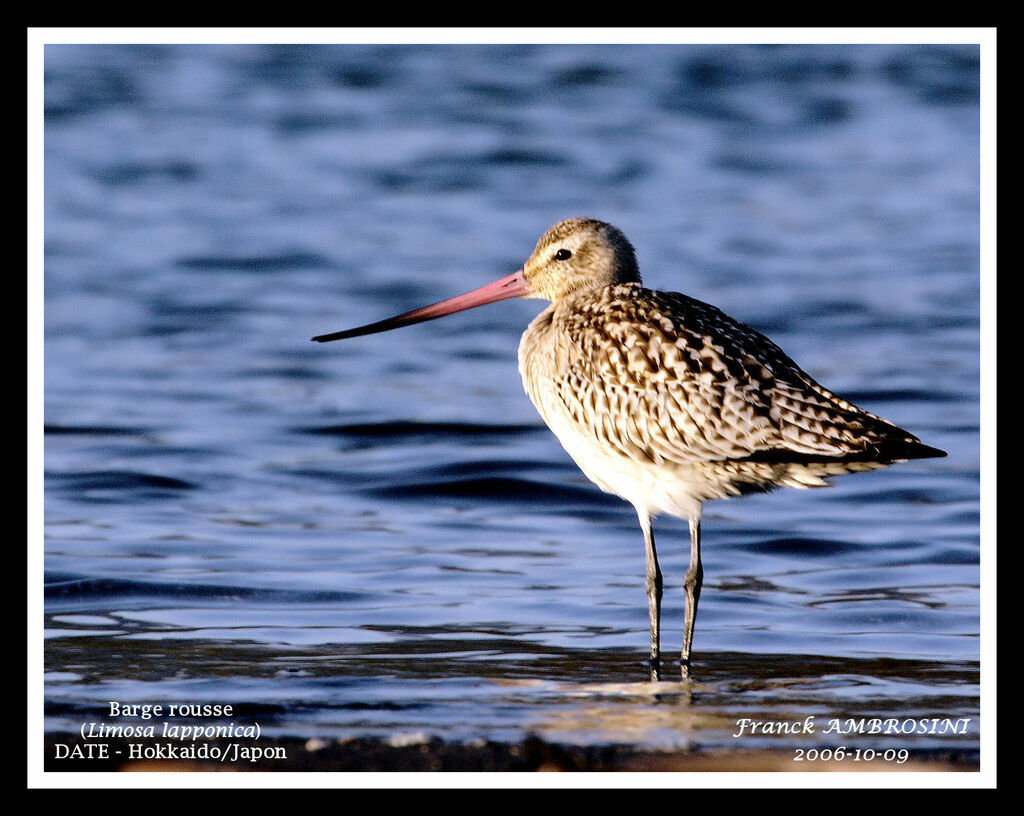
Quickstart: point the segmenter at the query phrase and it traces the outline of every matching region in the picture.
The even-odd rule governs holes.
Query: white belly
[[[524,334],[519,349],[519,365],[525,389],[543,419],[584,474],[601,489],[624,499],[651,516],[663,513],[697,520],[700,516],[702,497],[701,483],[691,484],[686,470],[628,456],[604,443],[587,428],[574,419],[558,395],[555,380],[559,373],[560,361],[556,335],[546,331],[553,307],[549,307],[532,322]]]
[[[802,488],[827,486],[824,477],[878,466],[867,463],[818,463],[745,461],[741,458],[706,459],[678,457],[670,460],[635,446],[609,444],[600,429],[628,418],[602,414],[598,407],[595,415],[573,416],[561,395],[571,350],[563,345],[564,339],[551,327],[553,307],[549,307],[534,320],[524,334],[519,349],[519,365],[525,389],[541,416],[585,475],[600,488],[629,502],[642,514],[653,516],[664,514],[695,520],[699,519],[703,502],[786,486]]]

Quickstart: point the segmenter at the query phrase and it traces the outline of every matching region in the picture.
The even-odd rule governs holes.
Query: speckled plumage
[[[631,502],[638,512],[647,550],[652,666],[659,662],[661,579],[651,525],[652,517],[664,513],[688,518],[691,530],[691,564],[683,585],[688,595],[682,665],[687,668],[702,577],[699,522],[704,501],[781,487],[821,487],[828,476],[881,467],[899,458],[942,455],[909,433],[839,397],[816,382],[770,340],[715,307],[681,294],[643,288],[633,248],[617,228],[591,219],[569,219],[545,233],[523,271],[532,296],[548,298],[552,303],[528,326],[519,346],[519,365],[525,388],[542,417],[583,472],[598,486]]]
[[[814,459],[891,459],[911,454],[920,443],[916,437],[840,398],[814,381],[768,339],[709,305],[680,294],[647,290],[635,281],[584,291],[554,302],[531,323],[520,344],[520,368],[528,395],[557,435],[576,434],[582,438],[569,446],[598,445],[601,457],[620,456],[669,476],[675,466],[741,460],[805,464]],[[701,501],[737,493],[724,483],[718,491],[708,484]],[[649,506],[650,513],[674,512],[670,506]],[[601,485],[600,474],[587,474]],[[611,490],[625,496],[628,490]]]
[[[519,365],[526,391],[549,427],[586,475],[600,487],[634,504],[644,534],[650,619],[652,676],[659,672],[661,581],[651,519],[662,512],[688,518],[691,535],[690,565],[683,582],[686,600],[682,655],[683,673],[687,676],[698,600],[703,576],[700,554],[700,521],[703,502],[782,486],[823,487],[828,476],[883,467],[895,460],[946,455],[907,432],[833,394],[806,374],[773,342],[710,305],[681,294],[644,289],[632,245],[618,229],[598,220],[578,218],[562,221],[547,231],[520,271],[480,289],[376,323],[313,338],[322,342],[388,330],[510,297],[540,298],[552,303],[530,323],[519,345]]]

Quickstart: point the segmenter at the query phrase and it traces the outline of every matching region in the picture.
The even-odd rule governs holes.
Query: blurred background
[[[977,748],[979,641],[979,47],[974,45],[48,45],[45,50],[45,439],[46,729],[61,733],[101,715],[104,702],[200,701],[241,706],[270,733],[299,736],[521,740],[527,733],[573,744],[625,743],[668,748],[787,746],[786,738],[732,739],[737,716],[974,717],[968,734],[902,737],[891,744],[927,752]],[[656,696],[646,682],[647,621],[642,540],[632,507],[588,484],[535,413],[516,372],[517,339],[541,303],[511,301],[398,332],[322,346],[308,338],[446,298],[515,271],[550,224],[574,215],[615,223],[634,243],[646,284],[704,299],[769,336],[821,383],[949,452],[949,456],[836,479],[832,490],[788,491],[705,506],[704,585],[694,645],[697,694],[666,681]],[[666,585],[662,648],[678,651],[688,542],[685,521],[662,518],[656,526]]]

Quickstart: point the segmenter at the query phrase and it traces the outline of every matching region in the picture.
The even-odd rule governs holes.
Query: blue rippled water
[[[862,716],[973,718],[969,733],[889,741],[917,750],[977,749],[979,646],[979,51],[977,46],[48,45],[45,54],[45,449],[46,728],[73,731],[110,701],[234,703],[274,733],[329,737],[429,734],[452,740],[547,738],[568,742],[710,747],[791,746],[799,741],[731,738],[736,717]],[[705,507],[704,585],[695,644],[694,696],[665,681],[656,697],[646,681],[647,618],[642,543],[632,507],[588,484],[535,414],[518,381],[515,344],[538,303],[513,301],[397,332],[321,347],[308,338],[442,299],[516,270],[551,223],[581,214],[619,225],[635,244],[646,283],[709,301],[771,337],[822,383],[950,454],[835,480],[832,490],[785,491]],[[688,542],[685,522],[665,518],[657,527],[667,585],[663,644],[678,649]]]

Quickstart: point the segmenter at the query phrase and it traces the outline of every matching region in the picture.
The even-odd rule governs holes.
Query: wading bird
[[[636,510],[644,537],[650,624],[650,665],[656,678],[660,661],[660,624],[663,584],[651,522],[660,513],[688,519],[691,538],[690,563],[683,582],[686,604],[681,658],[684,677],[688,675],[696,614],[703,576],[700,551],[700,522],[703,502],[783,486],[824,487],[823,477],[883,467],[898,460],[946,455],[913,435],[835,395],[799,368],[775,343],[708,304],[681,294],[649,290],[642,285],[633,247],[619,229],[594,219],[576,218],[559,222],[544,234],[522,269],[480,289],[373,324],[311,338],[323,342],[380,332],[513,297],[537,298],[551,302],[527,327],[519,345],[519,366],[525,389],[545,422],[587,477],[604,490],[629,501]]]

